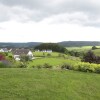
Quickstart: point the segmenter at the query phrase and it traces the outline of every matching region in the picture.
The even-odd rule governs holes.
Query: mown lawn
[[[46,63],[53,66],[60,66],[65,63],[69,62],[70,64],[70,62],[73,63],[71,62],[75,63],[81,60],[79,60],[79,59],[74,57],[70,57],[67,59],[61,57],[55,58],[51,58],[53,57],[47,58],[48,57],[44,58],[36,59],[32,61],[29,61],[28,64],[29,67],[40,65],[44,65]]]
[[[8,68],[4,69],[0,69],[0,100],[100,100],[100,75],[98,74],[89,73],[85,73],[74,71],[57,70],[41,69],[28,69]]]

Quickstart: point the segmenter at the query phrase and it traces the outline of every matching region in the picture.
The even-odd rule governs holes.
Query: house
[[[46,52],[45,48],[43,51],[42,49],[42,52]]]
[[[2,48],[1,47],[0,52],[8,52],[8,49],[6,48]]]
[[[52,53],[52,50],[48,50],[45,52]]]
[[[50,49],[46,50],[45,49],[41,51],[43,52],[52,53],[52,50],[48,50]]]
[[[40,50],[39,49],[35,49],[35,52],[40,52]]]
[[[23,49],[25,48],[21,49],[16,49],[12,50],[13,56],[14,54],[14,59],[17,61],[21,60],[20,57],[21,55],[25,55],[28,56],[30,60],[34,59],[33,54],[29,49]]]

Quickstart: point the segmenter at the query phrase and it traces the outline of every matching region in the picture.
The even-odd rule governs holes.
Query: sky
[[[71,41],[100,41],[100,0],[0,0],[0,42],[52,42]]]

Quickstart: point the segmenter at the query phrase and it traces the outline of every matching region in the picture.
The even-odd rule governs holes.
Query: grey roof
[[[12,50],[12,53],[15,55],[27,55],[30,50],[28,49],[14,49],[16,50]]]

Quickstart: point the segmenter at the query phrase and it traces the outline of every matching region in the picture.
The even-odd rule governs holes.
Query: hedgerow
[[[100,73],[100,64],[89,63],[83,62],[76,62],[70,61],[65,64],[61,65],[61,69],[66,69],[80,71],[85,72],[89,72]]]

